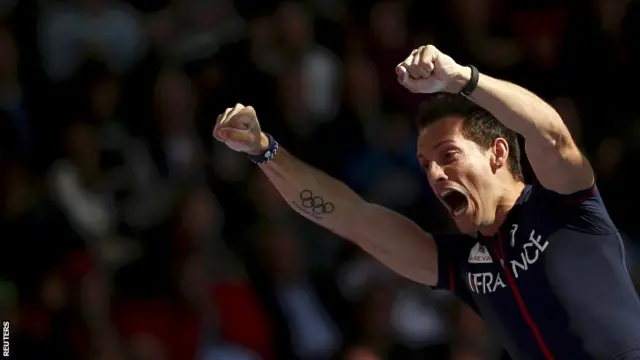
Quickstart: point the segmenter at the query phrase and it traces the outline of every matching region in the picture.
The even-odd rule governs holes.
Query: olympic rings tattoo
[[[334,204],[331,202],[325,202],[323,198],[319,196],[314,196],[311,190],[304,190],[300,192],[299,197],[301,202],[301,206],[306,209],[310,209],[310,211],[317,215],[324,214],[329,214],[333,212],[335,208]]]

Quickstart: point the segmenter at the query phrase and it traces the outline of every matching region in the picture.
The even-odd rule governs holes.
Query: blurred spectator
[[[228,0],[204,1],[186,0],[188,1],[169,1],[167,6],[157,9],[148,9],[152,12],[146,17],[146,30],[153,47],[174,61],[184,63],[209,57],[214,54],[223,44],[232,41],[237,41],[241,35],[245,25],[243,19],[239,17],[232,1]]]
[[[359,304],[373,288],[380,287],[391,293],[391,302],[389,312],[389,325],[392,337],[396,343],[395,355],[400,357],[409,359],[418,358],[440,357],[447,353],[446,346],[440,346],[449,340],[451,330],[448,323],[450,310],[451,296],[440,291],[436,292],[403,279],[369,256],[357,252],[351,260],[344,262],[337,275],[337,280],[342,296],[353,304]]]
[[[351,346],[346,349],[343,358],[347,360],[372,359],[381,360],[388,357],[390,349],[393,347],[393,335],[391,331],[390,314],[393,295],[386,286],[378,286],[374,284],[366,292],[356,308],[357,324],[358,334]]]
[[[144,51],[143,35],[134,13],[124,5],[114,0],[73,0],[66,2],[53,4],[46,9],[39,25],[40,29],[40,46],[45,70],[52,79],[58,81],[68,79],[86,59],[104,60],[109,66],[111,70],[121,73],[132,68],[135,62],[140,59]]]
[[[72,350],[68,343],[71,333],[70,323],[72,319],[77,319],[80,311],[75,300],[78,294],[80,279],[91,270],[92,264],[85,251],[83,242],[67,223],[62,213],[50,202],[42,191],[41,184],[22,164],[4,161],[3,166],[3,201],[1,229],[3,234],[2,243],[0,277],[2,281],[2,308],[6,318],[14,321],[13,333],[16,340],[13,348],[20,353],[30,354],[36,358],[51,353],[60,353],[71,358]],[[25,267],[25,261],[29,266]]]
[[[281,4],[276,15],[283,40],[284,51],[287,56],[291,57],[293,64],[282,69],[286,78],[284,85],[289,91],[285,90],[285,99],[295,99],[283,104],[285,111],[285,117],[303,136],[305,132],[304,128],[299,128],[299,123],[291,123],[291,121],[300,121],[304,119],[294,119],[303,115],[309,116],[305,121],[318,122],[330,121],[337,114],[340,96],[339,85],[341,79],[338,58],[328,50],[315,42],[315,32],[312,19],[307,8],[300,3],[287,1]],[[302,108],[307,114],[289,114],[290,105],[295,104]]]
[[[33,157],[38,134],[34,133],[34,125],[32,117],[32,110],[27,102],[26,91],[18,79],[19,53],[13,36],[7,27],[0,27],[0,118],[2,137],[2,150],[26,160],[37,160]]]
[[[515,65],[522,57],[519,45],[508,31],[508,24],[504,24],[505,5],[506,1],[498,0],[458,0],[447,3],[448,16],[456,25],[452,34],[442,34],[446,37],[450,37],[455,41],[450,44],[456,47],[452,51],[459,52],[462,57],[480,64],[484,68],[489,68],[493,72],[497,71],[503,73]]]
[[[337,300],[337,292],[332,279],[325,276],[307,271],[302,254],[298,248],[299,239],[291,228],[277,227],[275,231],[264,234],[259,234],[268,277],[272,283],[276,301],[284,317],[291,344],[291,350],[295,358],[310,360],[330,359],[339,349],[343,340],[336,314],[331,313]]]
[[[371,32],[365,37],[359,37],[357,41],[371,43],[365,49],[370,48],[371,58],[375,64],[382,97],[393,104],[401,104],[403,112],[410,113],[419,102],[416,97],[408,96],[397,83],[395,75],[389,73],[388,69],[395,68],[400,59],[405,59],[412,46],[408,26],[408,8],[406,2],[397,0],[385,0],[374,3],[369,14],[369,25]]]
[[[153,106],[155,123],[153,127],[154,132],[150,140],[152,152],[157,166],[163,176],[175,181],[187,179],[191,176],[198,175],[203,171],[204,160],[200,141],[196,131],[195,123],[196,109],[196,99],[192,82],[185,74],[178,69],[172,68],[163,68],[157,76],[154,91]]]
[[[109,188],[102,183],[104,173],[101,166],[99,146],[94,128],[82,123],[75,123],[69,129],[67,135],[67,158],[59,160],[53,165],[49,177],[50,185],[53,197],[56,202],[65,213],[74,228],[85,240],[88,248],[98,256],[101,263],[105,263],[109,268],[118,267],[135,256],[135,249],[133,245],[119,238],[117,232],[117,217],[113,195]]]
[[[629,272],[637,283],[640,278],[636,257],[640,230],[629,206],[639,200],[633,189],[640,179],[635,171],[639,153],[640,119],[633,92],[621,91],[617,82],[633,83],[640,54],[637,1],[603,0],[576,2],[485,0],[430,1],[376,0],[357,2],[324,1],[78,0],[51,1],[4,1],[0,7],[0,257],[0,312],[11,321],[11,349],[16,358],[200,360],[436,359],[507,359],[473,311],[455,302],[450,294],[429,289],[399,278],[360,250],[294,213],[261,172],[243,156],[210,139],[213,122],[222,111],[238,102],[256,107],[263,128],[295,155],[353,187],[363,198],[395,209],[430,231],[449,230],[451,221],[429,189],[415,159],[415,131],[411,122],[421,98],[399,87],[393,69],[415,46],[433,42],[462,63],[474,63],[485,73],[521,83],[542,95],[557,109],[596,170],[599,188],[612,217],[626,235]],[[586,61],[597,48],[598,61]]]
[[[417,163],[415,159],[416,149],[414,140],[414,134],[409,123],[402,121],[401,116],[394,114],[382,114],[378,128],[369,132],[370,137],[368,145],[353,157],[344,170],[347,181],[353,188],[365,194],[372,201],[393,209],[400,209],[407,208],[413,201],[416,194],[420,194],[425,187],[417,167]],[[370,177],[373,173],[375,177],[373,182]]]

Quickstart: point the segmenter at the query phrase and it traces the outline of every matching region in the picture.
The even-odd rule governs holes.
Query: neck
[[[518,181],[504,188],[497,205],[495,216],[495,220],[490,225],[480,228],[479,232],[484,236],[492,236],[498,232],[500,227],[506,219],[508,214],[511,210],[522,193],[526,185],[522,181]]]

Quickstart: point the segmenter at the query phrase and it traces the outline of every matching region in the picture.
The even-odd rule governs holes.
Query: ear
[[[498,137],[493,142],[490,149],[491,153],[491,166],[494,172],[501,168],[506,168],[509,154],[509,146],[507,142],[504,138]]]

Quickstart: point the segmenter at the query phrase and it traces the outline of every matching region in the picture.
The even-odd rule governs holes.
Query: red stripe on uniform
[[[505,275],[514,295],[516,302],[525,320],[532,332],[541,351],[547,360],[554,360],[554,357],[544,341],[536,324],[530,314],[521,296],[519,289],[513,276],[507,267],[504,268]],[[497,252],[500,259],[507,263],[503,252],[503,245],[502,236],[499,231],[497,234],[498,240]]]

